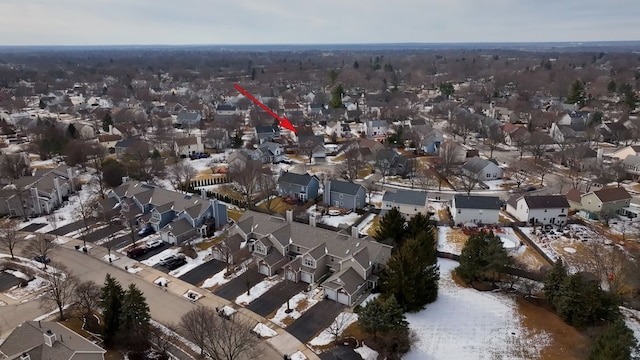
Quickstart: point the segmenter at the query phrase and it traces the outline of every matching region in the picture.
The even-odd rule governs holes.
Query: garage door
[[[306,283],[312,283],[312,275],[309,273],[305,272],[301,272],[301,281],[302,281]]]
[[[268,276],[270,275],[269,272],[268,266],[265,264],[260,264],[259,268],[259,272],[264,275]]]
[[[297,282],[296,275],[296,273],[292,271],[287,271],[286,274],[286,279],[290,281]]]
[[[340,291],[339,291],[337,295],[337,301],[340,303],[347,305],[349,305],[349,300],[348,295]]]
[[[336,291],[332,289],[324,288],[324,291],[325,297],[331,300],[336,301],[337,297]]]

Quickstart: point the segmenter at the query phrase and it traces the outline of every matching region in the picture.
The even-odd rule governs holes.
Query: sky
[[[392,43],[507,42],[606,41],[640,40],[640,0],[350,0],[178,0],[0,0],[0,45],[88,45],[259,44],[325,44]]]

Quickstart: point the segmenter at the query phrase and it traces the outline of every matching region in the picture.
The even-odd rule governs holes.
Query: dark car
[[[534,186],[531,186],[527,187],[525,191],[528,192],[537,190],[536,189],[536,187]]]
[[[167,269],[172,270],[179,268],[181,266],[182,266],[187,263],[185,258],[183,257],[177,257],[177,258],[167,261],[164,265]]]
[[[152,234],[156,232],[155,231],[152,226],[148,226],[138,231],[138,235],[141,237],[144,237]]]
[[[44,255],[38,255],[34,257],[34,260],[43,264],[47,264],[51,262],[50,258]]]
[[[149,250],[145,247],[137,247],[127,251],[127,256],[130,258],[136,258],[146,253]]]

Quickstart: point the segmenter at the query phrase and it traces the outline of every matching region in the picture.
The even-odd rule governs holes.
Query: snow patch
[[[315,289],[309,292],[303,291],[293,296],[289,301],[289,306],[293,311],[289,313],[286,312],[287,308],[287,303],[284,303],[277,311],[273,318],[269,319],[274,323],[278,325],[283,328],[287,326],[284,322],[285,319],[290,318],[294,320],[299,318],[302,314],[318,302],[314,297],[320,292],[320,289]],[[304,300],[306,301],[305,305],[298,310],[298,305]]]
[[[356,348],[353,350],[361,356],[363,360],[377,360],[379,353],[374,350],[370,348],[363,343],[361,347]]]
[[[269,289],[277,284],[283,280],[281,277],[276,277],[272,278],[268,278],[262,281],[251,288],[248,292],[249,294],[245,293],[241,295],[236,298],[235,303],[242,306],[246,306],[254,300],[266,293]]]
[[[277,332],[266,325],[262,323],[258,323],[253,329],[252,331],[257,334],[261,337],[264,338],[268,338],[272,337],[277,336]]]
[[[313,339],[308,343],[312,346],[322,346],[330,344],[332,341],[336,340],[334,334],[337,329],[338,335],[342,334],[351,324],[355,323],[358,319],[358,315],[354,313],[348,312],[343,311],[338,315],[334,321],[329,327],[325,329]]]

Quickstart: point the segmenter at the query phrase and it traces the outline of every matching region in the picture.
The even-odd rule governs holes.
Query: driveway
[[[124,229],[123,225],[116,223],[112,223],[102,228],[92,232],[83,237],[88,242],[95,242],[103,239],[107,237],[111,234],[115,233]]]
[[[19,230],[21,231],[34,232],[39,229],[47,225],[46,223],[34,223],[30,224]]]
[[[263,280],[266,276],[261,274],[255,268],[251,268],[243,274],[223,285],[217,289],[213,293],[216,295],[228,300],[233,301],[237,297],[243,293],[247,291],[248,287],[252,287]],[[249,286],[247,286],[247,279],[249,282]]]
[[[9,289],[21,283],[22,279],[21,279],[6,272],[2,271],[0,273],[0,291],[4,291]]]
[[[163,251],[171,247],[171,245],[167,243],[163,243],[162,245],[149,251],[146,253],[136,258],[136,260],[141,261],[148,259],[153,256],[158,254]]]
[[[48,232],[49,234],[62,236],[74,231],[76,231],[84,227],[84,222],[81,220],[77,220],[79,221],[76,221],[60,227]],[[96,223],[98,221],[95,219],[92,219],[88,220],[89,225]]]
[[[123,248],[128,245],[132,244],[131,235],[130,233],[114,238],[103,243],[102,246],[106,248],[116,249],[120,249]],[[134,235],[137,242],[141,239],[139,235],[136,234],[138,233],[134,233]]]
[[[307,283],[301,282],[296,283],[287,281],[281,281],[261,296],[250,303],[247,308],[253,312],[265,317],[275,311],[291,297],[305,289],[308,285]]]
[[[334,301],[325,299],[313,306],[299,318],[286,328],[286,331],[295,337],[303,343],[306,343],[316,336],[321,331],[330,326],[339,313],[343,311],[346,306]]]
[[[225,263],[221,261],[213,259],[195,268],[181,276],[179,279],[193,285],[198,285],[208,278],[209,278],[216,274],[225,269]]]
[[[348,346],[339,346],[327,351],[319,354],[320,360],[362,360],[362,358],[359,354],[354,351],[354,349]]]

